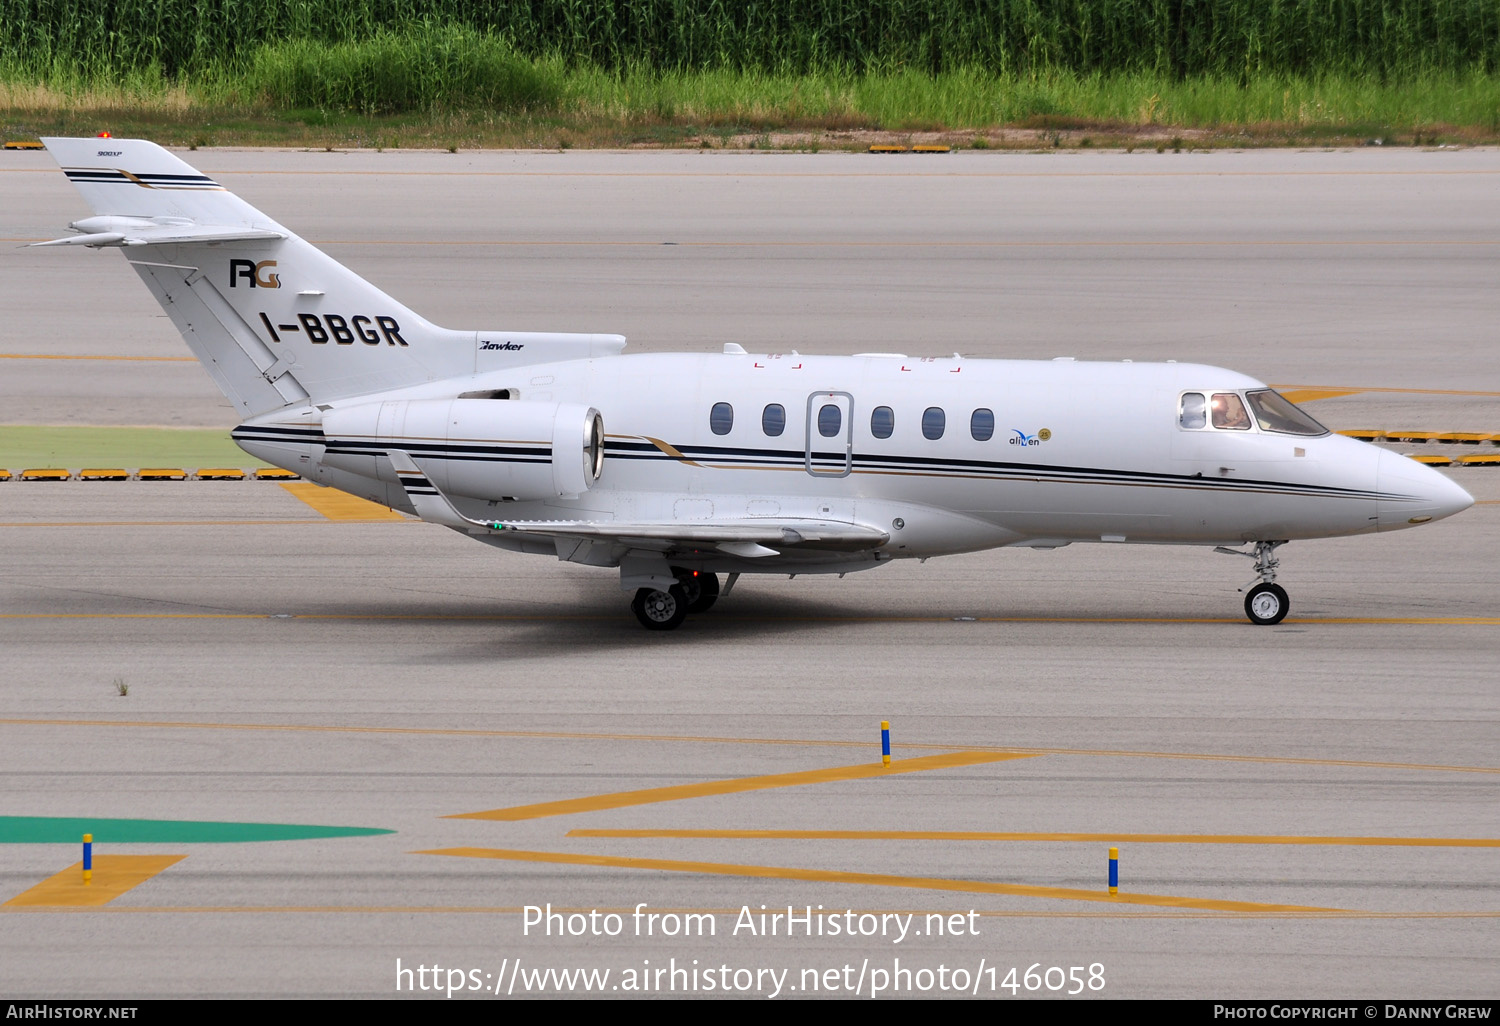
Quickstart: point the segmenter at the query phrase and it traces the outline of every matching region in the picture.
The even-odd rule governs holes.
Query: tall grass
[[[561,96],[560,69],[552,62],[535,62],[521,56],[504,39],[458,26],[419,25],[407,31],[380,29],[369,39],[324,45],[307,39],[263,44],[249,58],[241,82],[253,98],[279,109],[313,108],[379,115],[450,108],[479,108],[502,112],[552,108]]]
[[[618,70],[636,66],[679,71],[723,68],[788,74],[835,70],[944,72],[970,66],[1001,74],[1148,72],[1173,77],[1210,76],[1242,81],[1263,75],[1411,77],[1426,74],[1500,71],[1500,5],[1493,0],[494,0],[485,4],[469,0],[0,0],[0,63],[37,72],[70,67],[99,80],[154,66],[169,79],[246,57],[265,43],[342,43],[417,24],[458,25],[504,37],[522,54]]]

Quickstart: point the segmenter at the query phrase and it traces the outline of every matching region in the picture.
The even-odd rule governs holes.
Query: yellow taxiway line
[[[1344,911],[1329,908],[1132,893],[1110,894],[1104,891],[856,872],[640,858],[469,847],[459,847],[416,852],[421,854],[540,863],[622,868],[712,875],[905,888],[1118,904],[1166,907],[1204,911],[1325,913]]]
[[[0,718],[0,726],[121,728],[334,733],[543,740],[748,745],[875,749],[876,743],[868,740],[743,737],[552,731],[515,731],[428,727],[116,720],[36,718]],[[1409,771],[1500,774],[1500,767],[1370,761],[1287,756],[1258,756],[1221,753],[1163,752],[1139,750],[1079,749],[1047,747],[903,743],[893,745],[893,750],[930,750],[998,753],[1007,756],[1047,755],[1211,761],[1269,765],[1288,765]],[[242,618],[264,619],[264,614],[228,614]],[[191,618],[198,614],[174,614]]]
[[[100,855],[93,858],[92,881],[86,885],[82,878],[82,862],[77,863],[0,905],[4,908],[49,908],[62,906],[85,907],[102,906],[157,875],[186,857],[182,855]]]
[[[840,781],[859,780],[931,770],[970,766],[1033,757],[1029,754],[968,751],[896,760],[887,766],[877,762],[806,771],[702,782],[626,792],[611,793],[523,806],[452,815],[444,818],[516,821],[652,804],[686,799]]]
[[[997,841],[1018,842],[1092,842],[1146,844],[1318,845],[1331,846],[1452,847],[1500,848],[1500,839],[1486,838],[1361,837],[1355,836],[1147,834],[1119,833],[1046,833],[930,830],[920,831],[680,829],[580,829],[569,830],[566,836],[578,838],[653,839],[711,839],[882,840]]]

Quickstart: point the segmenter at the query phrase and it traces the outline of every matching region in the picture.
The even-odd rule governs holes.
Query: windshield
[[[1263,431],[1309,436],[1328,434],[1327,429],[1274,390],[1267,389],[1247,393],[1246,397],[1253,411],[1257,423]]]

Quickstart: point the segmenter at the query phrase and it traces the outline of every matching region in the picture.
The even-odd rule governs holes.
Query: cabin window
[[[994,433],[995,423],[993,412],[985,407],[973,411],[970,428],[972,437],[977,441],[987,441],[991,439]]]
[[[733,424],[733,409],[731,404],[721,402],[713,405],[710,415],[710,426],[713,433],[717,435],[726,435],[731,431]]]
[[[922,417],[922,429],[924,437],[930,440],[937,440],[942,438],[945,430],[945,411],[940,408],[932,407],[925,410]]]
[[[1215,393],[1212,398],[1211,407],[1212,426],[1218,429],[1239,430],[1249,430],[1251,426],[1249,416],[1238,393]]]
[[[1185,429],[1201,429],[1207,426],[1206,404],[1204,395],[1196,392],[1184,393],[1181,399],[1179,422],[1180,426]]]
[[[826,438],[832,438],[839,435],[842,425],[842,411],[838,405],[826,404],[819,409],[817,420],[819,434]]]
[[[1263,431],[1311,436],[1327,434],[1328,430],[1283,396],[1273,390],[1247,392],[1246,398],[1254,412],[1256,422]]]
[[[769,404],[764,408],[762,418],[763,431],[767,436],[774,437],[780,436],[784,431],[786,419],[784,407],[779,404]]]
[[[870,427],[871,433],[875,438],[888,438],[892,435],[894,427],[894,415],[892,409],[886,406],[879,406],[872,411]]]

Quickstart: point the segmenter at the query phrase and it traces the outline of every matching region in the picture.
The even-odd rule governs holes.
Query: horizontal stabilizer
[[[153,219],[122,216],[98,216],[75,222],[69,227],[82,234],[30,244],[35,247],[79,245],[95,248],[137,246],[156,244],[176,244],[286,239],[288,233],[266,229],[194,223],[186,221],[164,223]]]

